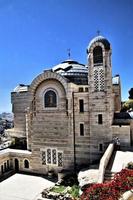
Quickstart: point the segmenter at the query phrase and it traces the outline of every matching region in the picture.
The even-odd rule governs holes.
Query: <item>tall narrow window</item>
[[[7,165],[8,164],[4,163],[4,172],[8,171],[7,170]]]
[[[98,124],[102,124],[103,123],[103,119],[102,114],[98,114]]]
[[[103,55],[102,48],[100,46],[96,46],[93,51],[93,60],[94,64],[97,64],[95,65],[103,63]]]
[[[28,160],[24,160],[24,168],[29,168],[29,161]]]
[[[10,165],[9,160],[7,160],[7,168],[9,171]]]
[[[52,90],[48,90],[45,94],[44,98],[45,104],[44,103],[45,107],[56,107],[57,105],[57,98],[56,93]]]
[[[1,166],[1,174],[5,173],[4,172],[4,168],[2,164]]]
[[[84,124],[82,123],[80,123],[80,136],[84,136]]]
[[[84,101],[85,100],[81,99],[79,101],[79,110],[80,112],[84,112]]]
[[[103,144],[101,142],[99,145],[99,151],[102,152],[103,150]]]

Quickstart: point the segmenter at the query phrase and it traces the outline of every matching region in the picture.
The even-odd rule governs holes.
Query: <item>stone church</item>
[[[105,38],[101,36],[98,36],[92,39],[87,48],[87,63],[85,65],[73,60],[66,60],[50,69],[44,71],[34,79],[30,85],[18,85],[11,94],[12,109],[14,114],[14,128],[8,131],[13,139],[14,138],[16,143],[26,144],[27,148],[26,150],[10,150],[8,157],[13,166],[18,168],[23,171],[29,170],[27,171],[38,173],[45,174],[50,170],[57,172],[63,169],[77,169],[85,165],[96,162],[100,159],[108,145],[112,142],[113,137],[119,137],[123,147],[131,145],[131,134],[132,136],[130,119],[119,120],[121,105],[121,88],[119,74],[112,78],[112,71],[111,56],[112,52],[110,42]]]

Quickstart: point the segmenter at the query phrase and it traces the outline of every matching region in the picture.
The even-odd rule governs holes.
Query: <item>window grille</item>
[[[47,163],[50,164],[51,164],[51,149],[47,149]]]
[[[63,166],[63,153],[62,152],[58,152],[58,166],[61,167]]]
[[[56,149],[52,149],[52,163],[54,164],[58,163],[57,162]]]
[[[46,165],[46,152],[44,150],[42,153],[42,164],[45,165]]]
[[[56,149],[52,148],[49,148],[43,151],[42,152],[42,165],[56,165],[60,167],[64,166],[63,165],[63,152],[61,152]]]
[[[98,69],[94,70],[94,90],[97,91],[104,91],[105,87],[105,83],[104,70],[100,68],[101,69]]]

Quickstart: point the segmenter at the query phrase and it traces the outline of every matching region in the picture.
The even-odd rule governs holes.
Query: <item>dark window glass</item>
[[[84,136],[84,124],[82,122],[80,125],[80,136]]]
[[[4,172],[4,169],[2,164],[1,166],[1,174],[5,173]]]
[[[84,101],[85,100],[81,99],[79,101],[79,110],[80,112],[84,112]]]
[[[85,90],[85,92],[88,92],[88,87],[86,87]]]
[[[8,171],[7,170],[7,166],[5,162],[4,164],[4,172]]]
[[[103,144],[100,143],[99,146],[99,151],[103,151]]]
[[[45,98],[44,96],[45,100],[45,107],[56,107],[57,105],[57,98],[56,93],[52,90],[47,91],[45,94]]]
[[[102,48],[100,46],[96,46],[93,51],[93,60],[94,64],[104,63],[103,62],[103,57]]]
[[[79,92],[83,92],[83,87],[79,87]]]
[[[26,160],[24,162],[24,168],[29,168],[29,162],[30,161]]]
[[[102,124],[103,122],[102,114],[99,114],[98,117],[98,124]]]
[[[11,168],[10,167],[10,164],[8,159],[7,161],[7,169]]]

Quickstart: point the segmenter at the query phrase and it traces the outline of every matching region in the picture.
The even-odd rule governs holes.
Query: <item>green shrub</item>
[[[131,169],[133,169],[133,162],[130,162],[128,163],[126,168]]]

